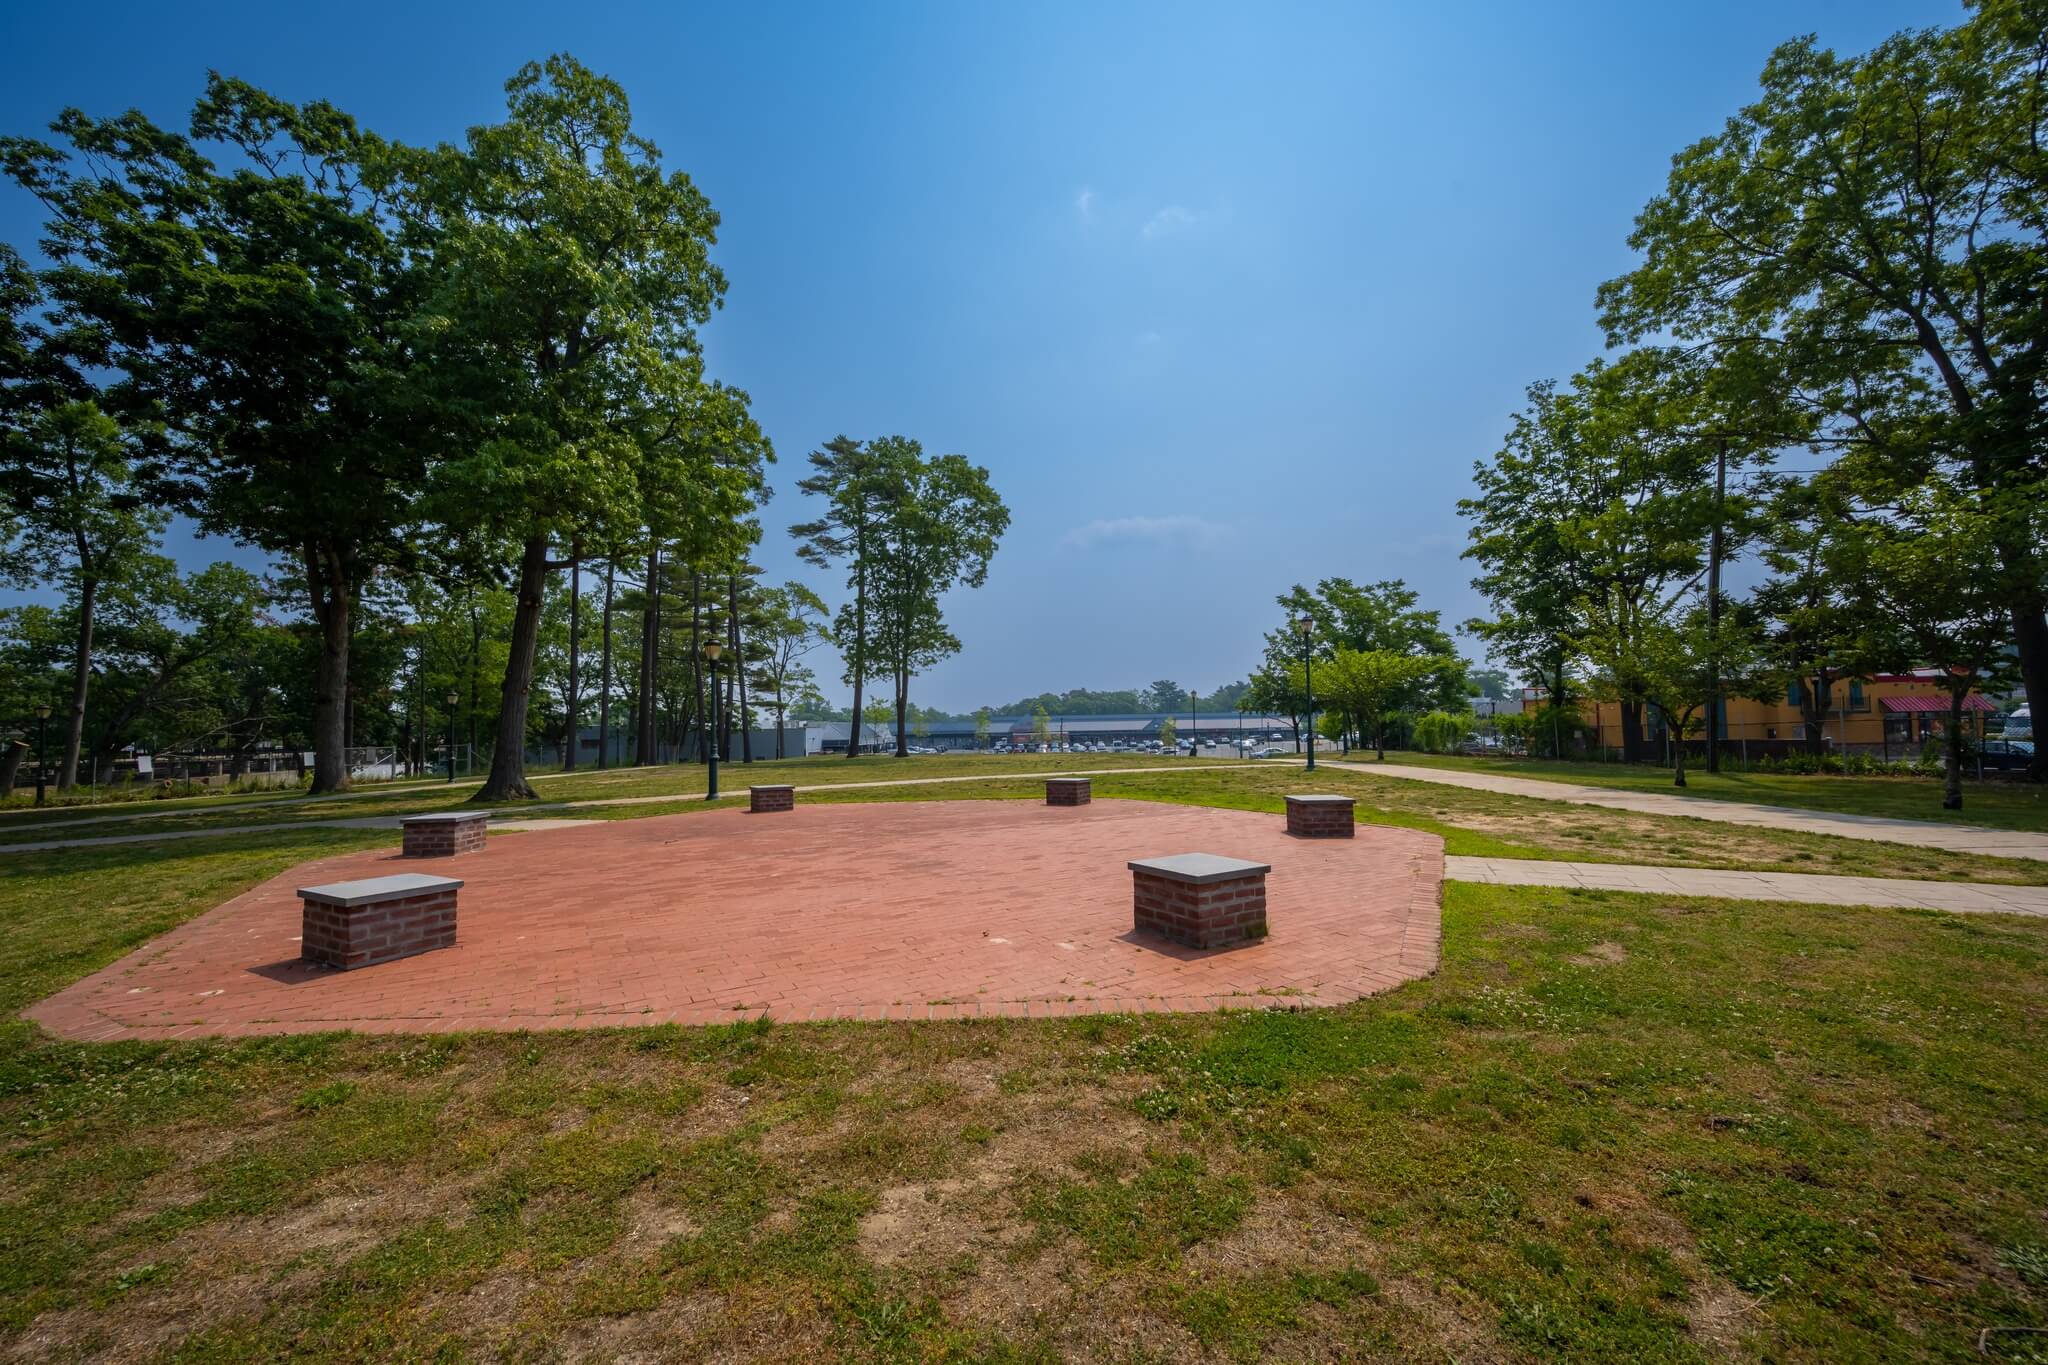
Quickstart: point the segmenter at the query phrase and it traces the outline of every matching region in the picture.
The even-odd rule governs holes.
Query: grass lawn
[[[2048,921],[1450,885],[1442,971],[1385,996],[1333,1011],[932,1025],[845,1025],[91,1046],[51,1042],[18,1021],[0,1027],[0,1340],[13,1355],[136,1359],[646,1356],[830,1360],[1285,1359],[1977,1361],[1980,1330],[2048,1327]],[[389,833],[324,830],[23,857],[0,868],[0,1000],[8,1013],[262,876]],[[1987,1338],[1991,1359],[2042,1360],[2040,1338],[2003,1330]]]
[[[0,821],[0,845],[68,837],[112,837],[149,832],[214,829],[263,824],[393,816],[464,807],[474,798],[475,785],[369,784],[357,792],[309,799],[300,794],[246,795],[62,808],[36,817]],[[746,784],[788,782],[809,785],[1147,767],[1213,767],[1227,760],[1190,760],[1138,754],[1080,755],[961,755],[790,759],[721,764],[721,787],[743,794]],[[707,777],[703,766],[674,764],[659,767],[538,773],[532,777],[541,800],[493,803],[494,810],[560,801],[702,796]]]
[[[1670,768],[1610,763],[1436,755],[1389,751],[1387,762],[1687,796],[1697,799],[1739,801],[1863,815],[1968,824],[2048,833],[2048,787],[2009,780],[1965,781],[1963,810],[1955,812],[1941,810],[1942,783],[1938,778],[1815,776],[1726,771],[1712,775],[1688,763],[1686,788],[1674,788]],[[1345,761],[1374,762],[1372,751],[1364,751]]]

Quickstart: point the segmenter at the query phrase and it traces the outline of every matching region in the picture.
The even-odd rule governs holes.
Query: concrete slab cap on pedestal
[[[465,811],[440,812],[402,817],[402,823],[410,825],[417,824],[454,823],[489,818],[489,811]]]
[[[1143,872],[1173,880],[1196,884],[1202,884],[1271,872],[1271,865],[1202,852],[1192,852],[1160,858],[1130,861],[1126,867],[1135,872]]]
[[[1336,794],[1288,794],[1283,798],[1287,803],[1322,804],[1339,803],[1349,805],[1354,803],[1355,798]]]
[[[462,880],[417,873],[405,873],[298,889],[297,894],[302,900],[347,907],[446,890],[460,889]]]
[[[761,784],[748,787],[749,792],[794,792],[794,784]]]

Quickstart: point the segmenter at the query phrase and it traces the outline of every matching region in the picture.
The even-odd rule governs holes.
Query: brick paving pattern
[[[1289,839],[1282,816],[1128,801],[1097,801],[1083,812],[1016,800],[802,806],[782,820],[760,821],[737,809],[501,836],[462,860],[461,935],[452,948],[345,974],[301,964],[299,887],[401,871],[395,850],[375,850],[305,863],[196,918],[25,1012],[64,1037],[86,1040],[287,1033],[343,1028],[378,1032],[556,1028],[727,1021],[768,1013],[783,1021],[1047,1016],[1344,1003],[1432,972],[1438,963],[1443,846],[1435,836],[1395,828],[1363,827],[1351,841]],[[1252,945],[1204,953],[1133,931],[1130,861],[1196,850],[1269,862],[1270,938]]]

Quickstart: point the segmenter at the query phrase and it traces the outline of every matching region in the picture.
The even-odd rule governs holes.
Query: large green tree
[[[1582,653],[1572,642],[1594,633],[1587,604],[1598,604],[1608,633],[1652,618],[1681,586],[1703,577],[1715,525],[1732,516],[1726,500],[1716,495],[1714,467],[1731,438],[1699,402],[1704,377],[1672,352],[1647,350],[1591,364],[1562,389],[1548,383],[1534,386],[1501,451],[1474,471],[1479,496],[1460,503],[1460,512],[1473,520],[1467,553],[1484,571],[1474,582],[1495,607],[1496,616],[1472,625],[1496,655],[1544,681],[1553,697],[1567,696],[1569,669]],[[1626,677],[1614,680],[1620,691],[1624,756],[1632,761],[1644,756],[1644,697]],[[1737,454],[1751,453],[1765,438],[1743,435]]]
[[[877,564],[888,520],[887,498],[893,479],[891,468],[896,452],[879,450],[841,433],[808,456],[812,472],[798,482],[799,492],[824,500],[820,516],[789,527],[800,559],[820,567],[845,566],[848,595],[833,619],[832,636],[843,658],[845,679],[854,690],[850,714],[857,721],[864,716],[864,684],[876,665],[872,648],[870,610],[877,577]],[[848,746],[848,758],[858,756],[858,741]]]
[[[1829,702],[1837,682],[1870,672],[1879,664],[1870,649],[1883,624],[1871,618],[1875,599],[1857,590],[1850,533],[1856,509],[1838,479],[1778,480],[1763,509],[1759,530],[1759,557],[1771,572],[1756,590],[1752,604],[1762,618],[1757,674],[1774,697],[1793,694],[1800,708],[1808,753],[1820,754],[1825,748],[1824,729]]]
[[[532,797],[523,764],[538,631],[550,575],[568,562],[557,554],[581,537],[620,541],[644,526],[659,540],[685,522],[731,512],[686,501],[717,477],[719,421],[703,422],[707,393],[695,332],[721,300],[726,281],[709,257],[718,220],[708,201],[684,173],[664,171],[658,147],[635,132],[625,91],[566,56],[524,66],[507,84],[508,112],[504,121],[471,129],[462,147],[445,146],[407,159],[413,243],[433,284],[419,332],[443,395],[472,415],[462,448],[433,471],[434,507],[442,518],[504,545],[514,561],[515,610],[490,771],[476,800]]]
[[[957,453],[925,458],[917,441],[893,435],[870,443],[886,468],[883,533],[875,545],[874,664],[885,671],[892,685],[897,757],[908,754],[907,712],[910,683],[915,674],[958,651],[959,644],[944,620],[941,598],[952,587],[980,587],[1011,515],[989,481],[988,472]]]
[[[1693,346],[1766,348],[1867,486],[1902,492],[1940,470],[1948,486],[1971,499],[1993,538],[1998,589],[2030,693],[2048,694],[2048,552],[2032,531],[2048,489],[2048,333],[2040,300],[2048,294],[2048,84],[2048,21],[2036,0],[1982,0],[1962,25],[1902,32],[1862,56],[1840,56],[1807,37],[1783,44],[1765,64],[1757,98],[1674,159],[1667,186],[1639,215],[1630,242],[1642,255],[1640,266],[1601,288],[1604,325],[1615,342],[1668,333]],[[2048,778],[2048,755],[2039,755],[2034,775]]]
[[[52,126],[60,146],[21,138],[0,139],[0,167],[40,199],[49,213],[44,246],[56,263],[44,276],[58,323],[68,329],[81,360],[119,375],[105,396],[114,415],[161,431],[149,470],[166,500],[193,512],[201,528],[281,553],[293,564],[321,642],[313,705],[316,791],[348,785],[343,751],[354,602],[363,584],[382,568],[405,562],[427,453],[444,432],[442,416],[409,381],[417,354],[407,324],[416,309],[419,278],[394,238],[390,148],[327,102],[290,105],[240,81],[213,76],[193,112],[189,136],[160,129],[136,111],[101,120],[67,109]]]
[[[1945,740],[1944,809],[1961,809],[1965,703],[1970,693],[2009,681],[2012,660],[2007,648],[2010,619],[2000,580],[2002,526],[1998,519],[1982,516],[1978,490],[1934,479],[1860,522],[1844,561],[1861,560],[1856,589],[1872,601],[1871,619],[1880,624],[1879,652],[1888,648],[1895,664],[1936,668],[1949,698]],[[2048,537],[2048,518],[2036,518],[2033,534]]]
[[[167,521],[164,512],[150,504],[133,477],[129,447],[118,424],[90,401],[69,401],[41,411],[19,431],[0,433],[0,487],[16,514],[19,531],[14,548],[35,582],[62,585],[73,610],[75,629],[63,754],[57,773],[58,790],[68,790],[77,783],[93,666],[97,609],[104,587],[135,573]]]
[[[802,660],[827,640],[828,607],[813,589],[791,579],[778,586],[761,589],[756,594],[757,627],[752,633],[759,646],[757,687],[769,695],[777,718],[776,758],[784,757],[784,738],[789,700],[812,683],[815,674]]]

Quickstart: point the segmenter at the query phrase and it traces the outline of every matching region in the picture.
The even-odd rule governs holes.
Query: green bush
[[[1802,751],[1795,751],[1782,755],[1766,755],[1747,764],[1738,761],[1729,764],[1737,769],[1773,774],[1806,775],[1893,776],[1916,776],[1926,772],[1924,764],[1905,760],[1891,761],[1861,753],[1840,754],[1829,752],[1814,754]]]
[[[1416,748],[1428,753],[1449,753],[1471,732],[1471,718],[1467,716],[1455,716],[1445,711],[1437,710],[1426,714],[1415,722],[1413,730],[1413,741]]]

